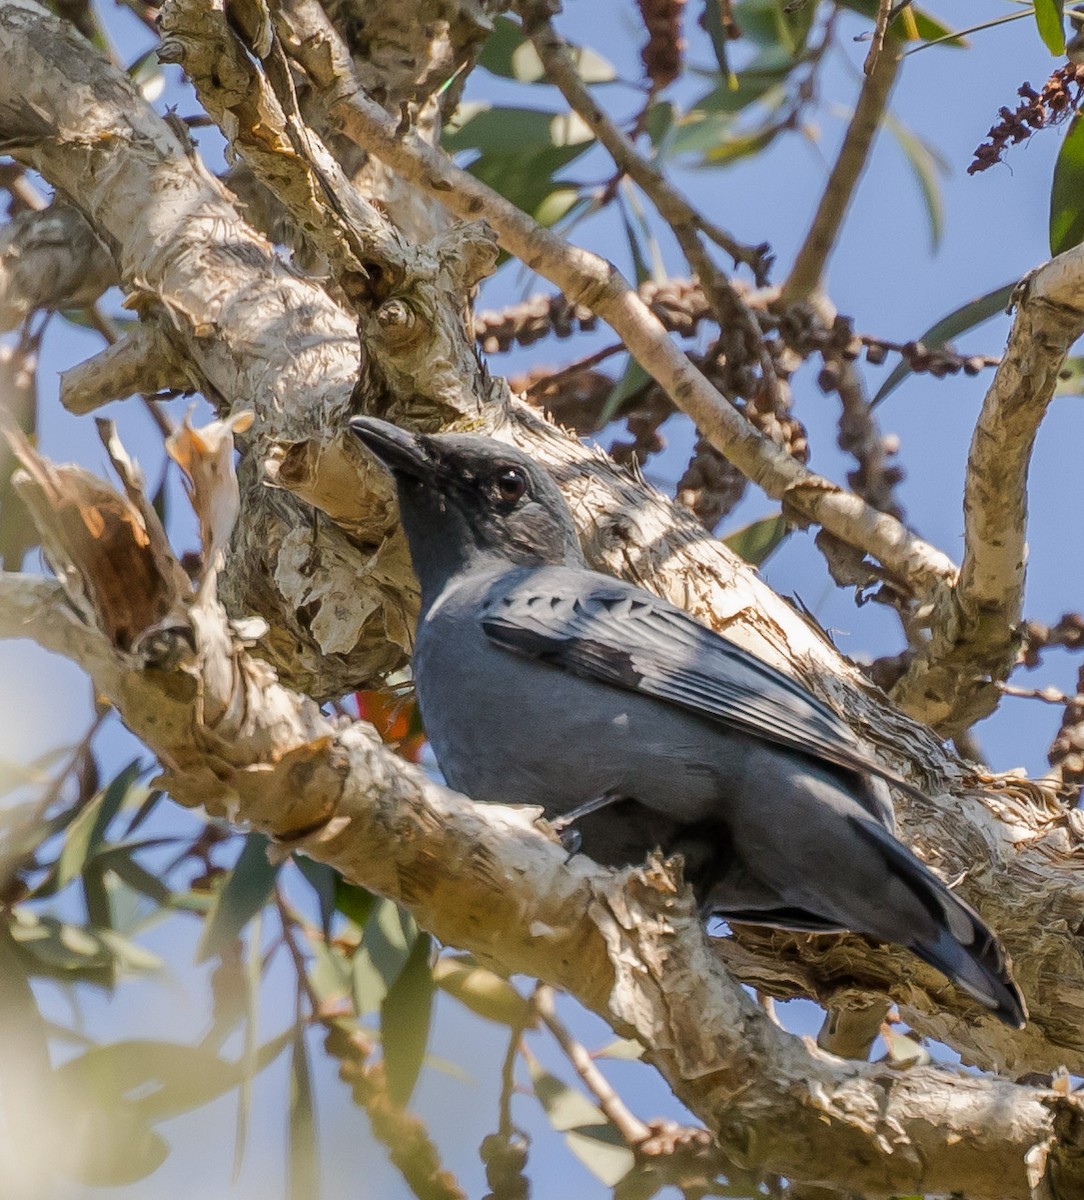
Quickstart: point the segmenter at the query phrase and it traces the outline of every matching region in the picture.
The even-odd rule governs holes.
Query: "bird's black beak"
[[[419,478],[429,478],[433,472],[433,464],[431,458],[417,437],[388,422],[370,417],[360,416],[350,420],[349,429],[390,472],[407,474]]]

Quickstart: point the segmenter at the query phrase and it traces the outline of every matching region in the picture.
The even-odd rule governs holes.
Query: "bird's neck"
[[[516,565],[500,555],[477,552],[454,565],[448,564],[449,569],[435,570],[432,560],[426,560],[420,570],[416,559],[415,568],[421,588],[421,599],[419,619],[423,620],[438,601],[461,582],[481,583],[490,579],[495,579],[515,569]]]

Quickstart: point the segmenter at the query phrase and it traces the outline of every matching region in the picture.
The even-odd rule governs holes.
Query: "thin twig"
[[[812,223],[783,288],[783,300],[792,302],[807,299],[820,288],[826,264],[837,239],[846,213],[869,156],[873,141],[881,122],[900,64],[899,43],[886,30],[887,19],[892,7],[892,0],[880,0],[874,42],[865,63],[865,76],[854,112],[838,156],[830,174]]]
[[[606,1117],[622,1135],[630,1146],[636,1147],[651,1135],[651,1128],[632,1113],[599,1069],[585,1047],[573,1037],[567,1027],[556,1015],[554,988],[541,984],[534,993],[534,1007],[540,1019],[553,1036]]]
[[[735,261],[750,265],[758,285],[765,285],[770,258],[767,245],[743,246],[698,212],[688,201],[636,147],[595,102],[581,76],[571,50],[546,17],[546,6],[524,1],[520,7],[528,31],[550,81],[558,87],[573,110],[586,122],[619,168],[644,191],[669,226],[702,285],[724,335],[728,358],[738,367],[743,361],[756,360],[775,408],[782,404],[774,363],[765,343],[760,323],[739,292],[707,252],[700,235],[705,234],[731,254]]]
[[[679,408],[689,415],[707,439],[750,479],[802,520],[823,525],[837,536],[882,562],[902,586],[920,596],[930,595],[956,576],[956,567],[947,556],[914,535],[895,519],[880,513],[853,494],[801,466],[786,451],[758,433],[688,360],[613,265],[548,230],[479,180],[455,166],[451,159],[399,124],[362,92],[353,73],[343,78],[327,71],[328,61],[340,62],[338,54],[305,56],[305,68],[320,72],[319,83],[327,89],[325,99],[346,135],[465,219],[485,218],[496,231],[504,248],[560,287],[571,300],[593,309],[612,326],[638,362],[663,386]],[[341,41],[325,17],[321,37]]]

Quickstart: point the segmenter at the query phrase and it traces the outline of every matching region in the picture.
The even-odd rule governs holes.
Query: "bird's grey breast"
[[[529,660],[494,644],[484,633],[482,618],[508,589],[522,587],[530,569],[478,572],[455,579],[425,614],[419,628],[414,657],[415,682],[424,725],[438,761],[450,785],[480,801],[539,804],[555,815],[608,792],[633,797],[654,810],[679,815],[684,823],[710,814],[718,804],[721,778],[740,770],[740,756],[729,740],[682,713],[641,696]],[[541,581],[550,574],[559,585],[560,569],[539,572]]]

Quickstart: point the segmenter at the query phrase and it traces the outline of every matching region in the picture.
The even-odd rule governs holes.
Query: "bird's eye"
[[[502,502],[509,504],[514,504],[525,494],[527,487],[526,477],[521,469],[510,467],[500,472],[496,480],[497,491]]]

